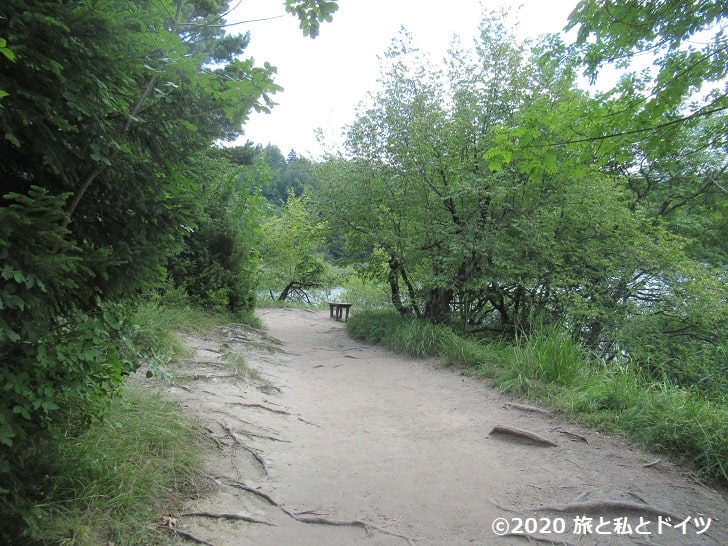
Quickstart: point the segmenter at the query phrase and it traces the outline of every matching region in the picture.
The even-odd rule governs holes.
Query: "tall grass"
[[[163,514],[178,510],[184,500],[199,492],[204,483],[199,472],[202,454],[209,445],[209,439],[199,426],[181,412],[179,407],[133,381],[127,381],[121,393],[108,401],[104,416],[87,427],[78,427],[69,422],[67,435],[55,442],[47,441],[42,448],[30,454],[29,472],[34,483],[33,505],[26,509],[36,515],[33,526],[24,528],[22,544],[55,544],[67,546],[128,545],[170,545],[170,537],[154,527],[155,521]],[[165,305],[159,298],[151,297],[137,306],[128,319],[129,347],[159,375],[169,361],[187,355],[189,350],[180,338],[179,333],[201,333],[219,323],[244,321],[259,326],[257,319],[207,311],[184,305]],[[245,363],[230,356],[233,365],[239,368]]]
[[[702,474],[709,477],[728,481],[728,406],[705,399],[696,392],[678,387],[668,382],[649,382],[638,369],[622,368],[612,369],[604,368],[589,375],[573,389],[562,393],[557,405],[564,410],[601,429],[623,433],[628,437],[644,446],[656,451],[667,453],[696,465]]]
[[[448,328],[412,318],[402,318],[394,311],[379,311],[370,309],[356,312],[348,322],[348,329],[351,334],[370,343],[380,344],[400,353],[417,358],[432,356],[440,357],[449,364],[455,363],[474,364],[482,356],[483,347],[475,341],[460,338],[455,332]]]
[[[153,375],[163,377],[167,375],[166,366],[171,360],[187,357],[190,350],[178,334],[190,334],[201,333],[216,325],[233,322],[241,322],[260,328],[260,321],[253,311],[235,315],[223,311],[207,310],[183,304],[170,305],[155,296],[136,305],[132,318],[132,341],[138,357],[148,364]]]
[[[638,368],[611,367],[593,359],[559,327],[542,327],[511,342],[502,341],[482,343],[460,335],[449,328],[410,318],[404,318],[391,311],[362,311],[353,315],[347,324],[348,330],[354,337],[415,357],[435,356],[448,363],[460,362],[469,365],[473,375],[491,379],[499,388],[549,404],[592,426],[622,434],[638,444],[695,465],[701,474],[712,479],[728,481],[728,405],[725,397],[719,400],[707,400],[698,393],[681,388],[667,381],[652,381]]]
[[[79,436],[65,439],[48,457],[47,491],[44,502],[37,506],[46,513],[36,538],[38,543],[89,546],[104,544],[164,544],[167,537],[153,530],[154,523],[162,514],[179,509],[183,500],[198,491],[202,484],[197,471],[201,464],[201,453],[209,441],[197,425],[180,413],[178,406],[144,390],[127,385],[123,393],[109,402],[106,419],[95,423]]]

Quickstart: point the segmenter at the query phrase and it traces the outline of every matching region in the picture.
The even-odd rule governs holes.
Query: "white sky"
[[[476,36],[483,11],[480,0],[340,0],[333,22],[322,24],[321,35],[314,40],[304,37],[294,16],[288,15],[276,19],[232,26],[230,32],[238,33],[251,32],[251,43],[246,52],[261,66],[266,60],[278,68],[276,82],[286,89],[272,97],[278,104],[271,114],[252,114],[241,141],[251,140],[256,143],[277,145],[285,156],[292,148],[300,155],[317,158],[324,149],[317,142],[315,131],[321,129],[329,145],[339,144],[343,127],[354,120],[356,107],[369,91],[374,91],[379,74],[378,56],[383,54],[402,25],[412,34],[414,46],[429,52],[434,60],[443,57],[455,34],[459,35],[463,45],[469,45]],[[577,0],[489,0],[484,3],[487,9],[505,6],[520,8],[519,29],[524,38],[562,30]],[[273,17],[284,13],[283,0],[241,0],[240,5],[227,17],[228,23]]]

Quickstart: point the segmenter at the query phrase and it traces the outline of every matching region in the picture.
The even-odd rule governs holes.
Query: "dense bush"
[[[183,174],[196,153],[219,139],[236,137],[251,108],[265,108],[264,93],[275,91],[271,67],[259,68],[239,58],[248,43],[246,36],[224,36],[223,2],[73,2],[6,0],[0,8],[0,181],[0,480],[0,540],[18,544],[17,532],[33,531],[40,513],[35,503],[43,489],[44,474],[35,461],[58,435],[74,434],[102,411],[104,399],[118,390],[123,376],[138,366],[132,345],[133,331],[121,303],[162,283],[167,259],[181,248],[183,234],[196,215],[195,180]],[[208,19],[211,24],[188,26],[182,35],[177,32],[182,21]],[[216,70],[199,69],[214,60]]]

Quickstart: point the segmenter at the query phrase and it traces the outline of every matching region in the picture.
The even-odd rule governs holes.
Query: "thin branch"
[[[534,412],[543,414],[547,414],[548,411],[538,407],[511,402],[507,402],[503,407],[517,409],[523,411],[530,412]]]
[[[181,26],[190,27],[203,28],[203,27],[226,28],[233,27],[252,23],[265,22],[286,17],[285,13],[284,15],[280,15],[247,20],[242,21],[233,23],[227,23],[222,25],[218,24],[214,24],[182,23]]]
[[[728,110],[728,106],[724,106],[708,110],[703,109],[686,116],[648,127],[590,137],[540,144],[532,144],[521,146],[521,148],[540,148],[566,145],[598,141],[625,136],[634,135],[658,130],[697,118],[706,116],[723,111]]]

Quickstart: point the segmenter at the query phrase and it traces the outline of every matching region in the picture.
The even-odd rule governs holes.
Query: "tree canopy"
[[[215,144],[237,138],[251,111],[267,111],[279,87],[274,81],[275,67],[245,57],[249,36],[225,33],[226,0],[83,1],[9,0],[0,6],[0,178],[3,187],[0,197],[0,459],[0,536],[10,542],[14,532],[31,532],[39,511],[31,503],[39,488],[32,455],[58,426],[96,416],[105,396],[115,392],[123,376],[140,366],[123,302],[162,285],[170,272],[207,263],[207,280],[197,268],[182,288],[232,308],[252,306],[254,289],[240,278],[257,267],[245,224],[233,216],[243,208],[254,209],[254,198],[230,197],[231,192],[253,189],[243,173],[200,171]],[[314,38],[338,6],[336,2],[286,0],[286,9],[300,20],[303,33]],[[221,202],[201,199],[203,187],[211,188]],[[212,283],[203,294],[198,283]],[[170,269],[169,259],[179,257]]]
[[[676,125],[670,133],[636,143],[633,139],[604,139],[606,124],[625,134],[640,119],[613,112],[620,102],[635,98],[627,93],[591,96],[578,87],[579,56],[554,36],[532,44],[519,44],[498,16],[485,19],[480,39],[472,50],[452,47],[445,71],[419,57],[406,33],[396,40],[383,60],[381,87],[348,130],[347,157],[332,158],[321,169],[320,205],[331,226],[344,237],[349,249],[376,248],[372,258],[387,265],[393,305],[404,314],[413,314],[475,332],[493,331],[509,335],[529,331],[535,324],[560,322],[593,353],[618,362],[661,362],[650,373],[665,374],[687,386],[702,371],[712,368],[711,379],[720,384],[726,322],[723,246],[715,237],[724,232],[725,195],[718,189],[725,179],[725,154],[700,144],[715,127],[706,120]],[[696,241],[698,226],[711,228]],[[645,351],[644,335],[654,340]],[[685,346],[696,356],[687,360]]]
[[[610,114],[618,123],[605,127],[602,136],[624,136],[634,141],[670,139],[678,125],[703,123],[699,135],[701,146],[726,149],[724,130],[728,100],[726,77],[728,73],[728,38],[725,34],[727,18],[724,2],[717,0],[693,0],[688,2],[665,0],[652,2],[600,0],[582,0],[571,14],[566,29],[577,28],[576,52],[586,75],[593,81],[607,68],[624,72],[620,83],[607,93],[613,100]]]

